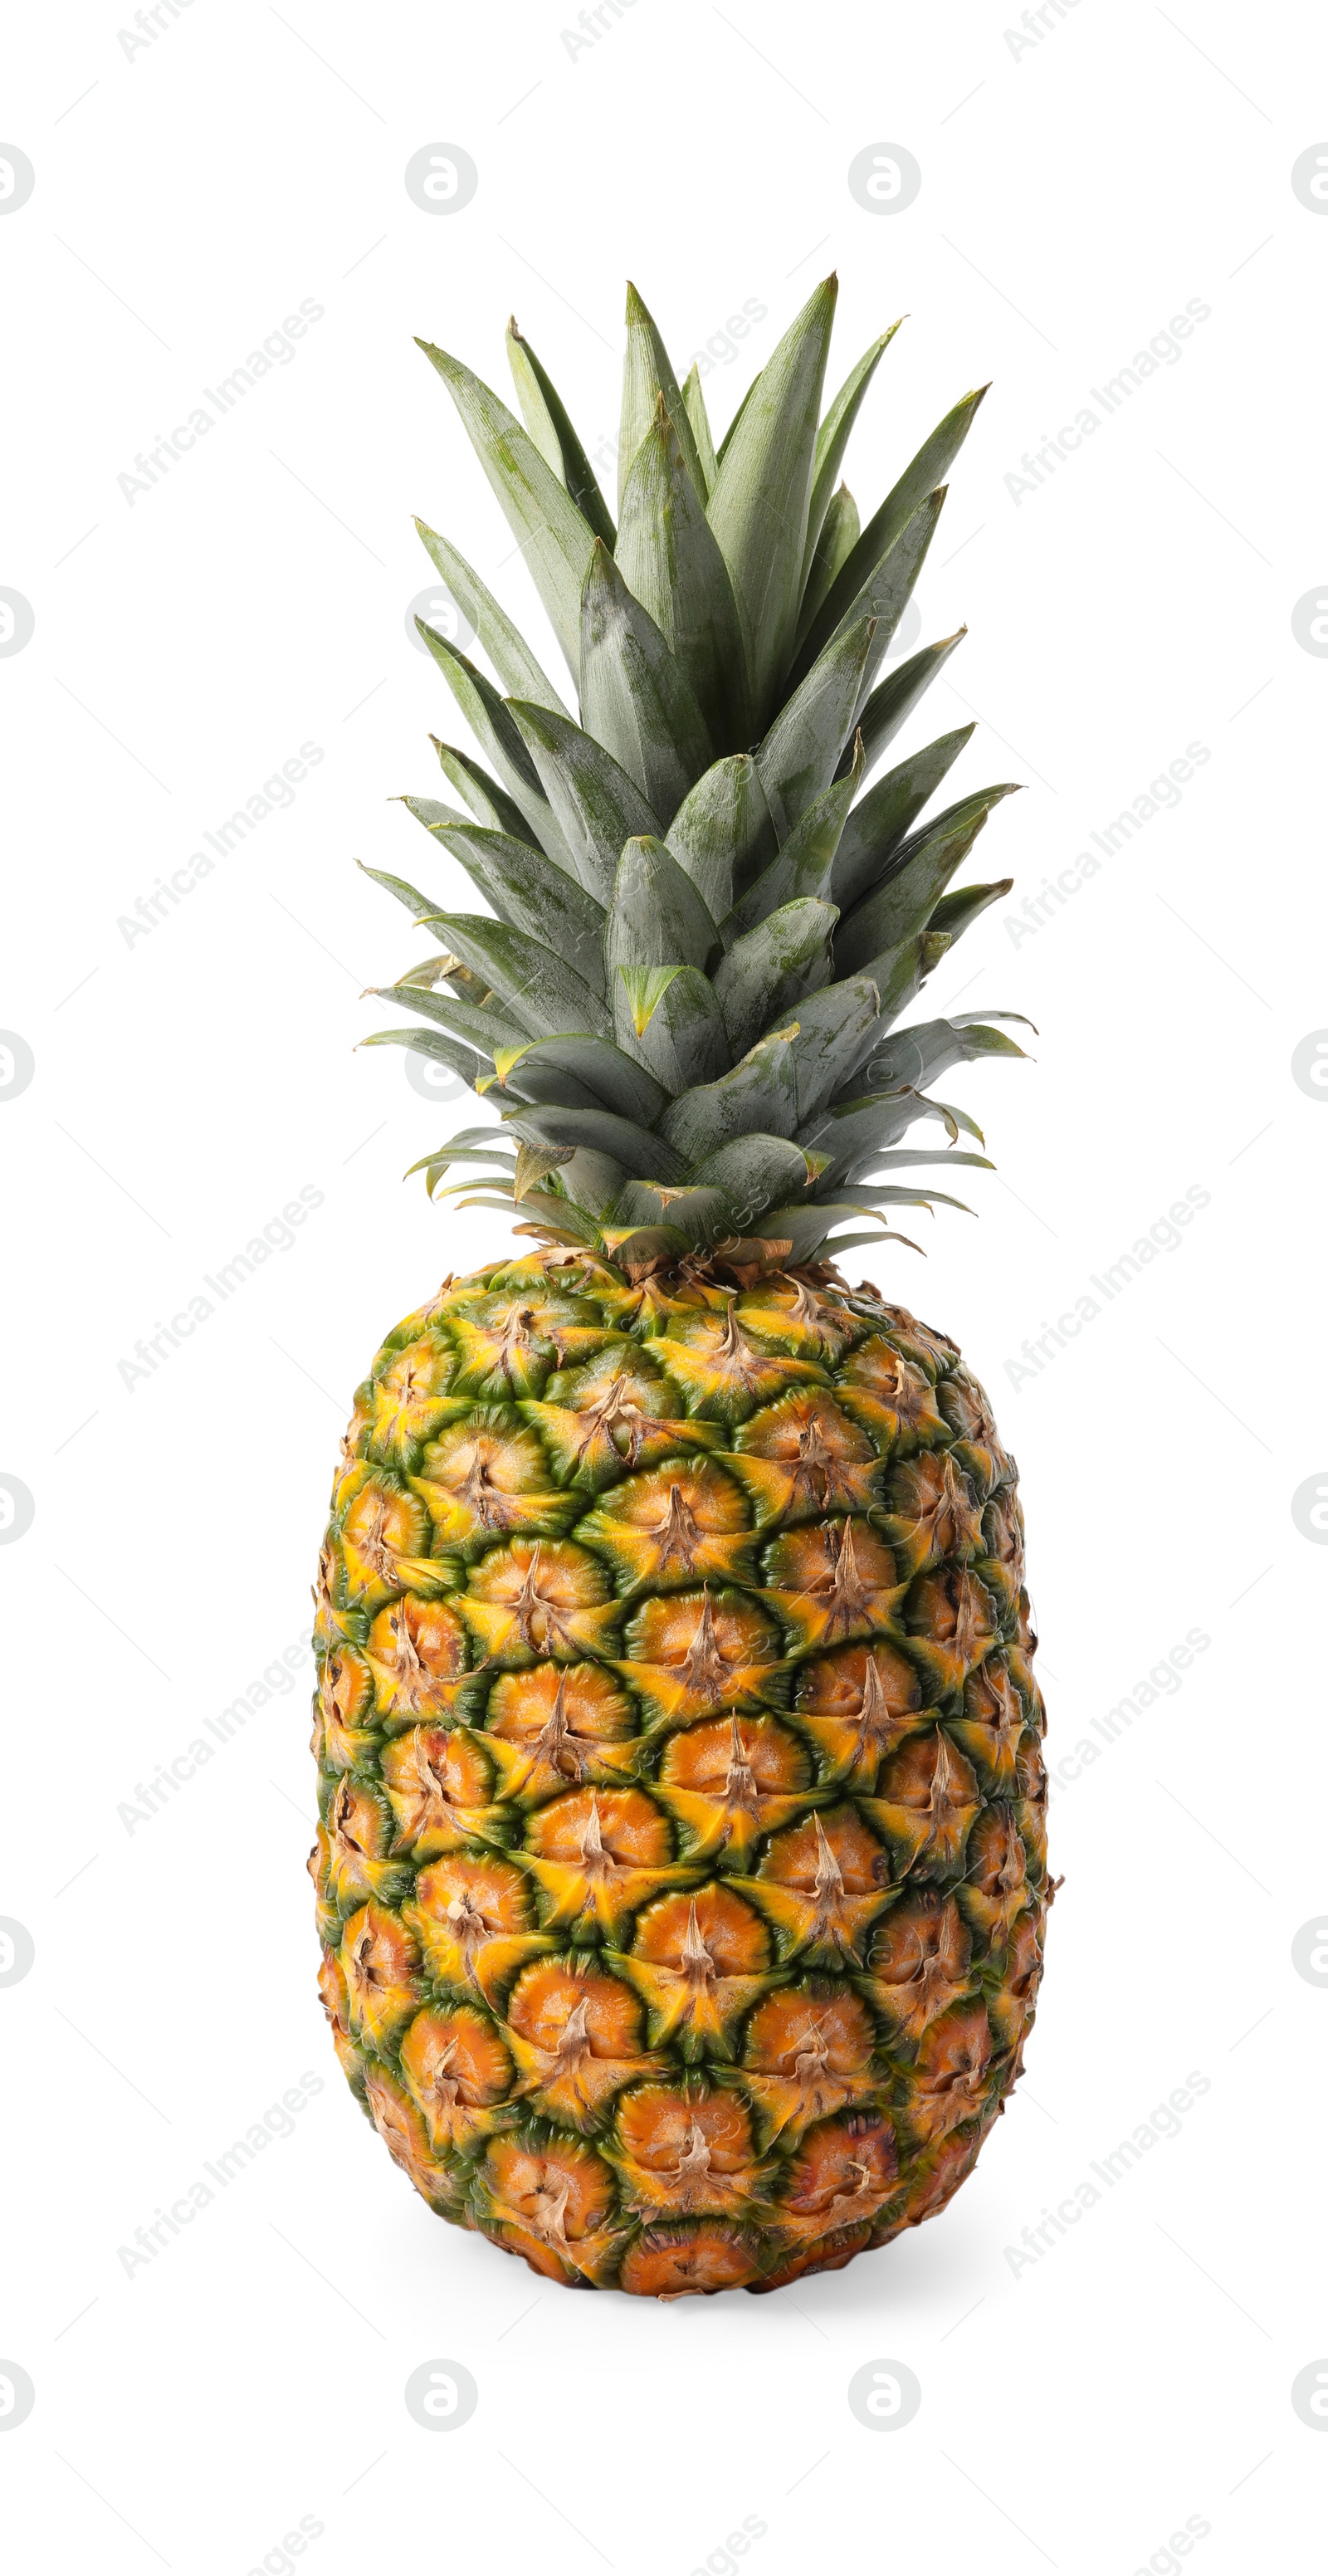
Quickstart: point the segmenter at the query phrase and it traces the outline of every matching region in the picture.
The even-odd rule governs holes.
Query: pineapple
[[[435,745],[456,805],[408,796],[409,811],[474,881],[489,910],[462,914],[379,874],[440,947],[388,993],[423,1025],[376,1033],[443,1061],[498,1113],[423,1157],[427,1182],[514,1217],[525,1247],[443,1287],[389,1334],[354,1402],[316,1588],[320,1986],[343,2070],[393,2157],[432,2208],[563,2284],[670,2298],[833,2270],[941,2210],[967,2174],[1017,2075],[1038,1988],[1047,1900],[1041,1733],[1014,1466],[956,1344],[835,1265],[856,1244],[894,1241],[887,1213],[946,1199],[927,1167],[983,1164],[980,1130],[927,1088],[957,1062],[1022,1050],[976,1013],[898,1024],[932,967],[1009,880],[946,891],[1005,784],[922,816],[973,728],[946,733],[861,792],[869,772],[960,640],[952,635],[878,677],[981,396],[953,408],[864,527],[838,472],[851,425],[892,334],[877,339],[819,418],[835,280],[813,293],[715,448],[696,370],[681,389],[649,312],[630,289],[616,526],[563,405],[515,323],[507,337],[525,428],[463,364],[427,345],[517,536],[578,688],[579,723],[483,583],[441,536],[420,534],[507,694],[439,633],[421,631],[483,754]]]

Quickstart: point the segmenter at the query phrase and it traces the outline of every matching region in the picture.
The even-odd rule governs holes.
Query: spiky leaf
[[[871,587],[879,570],[924,501],[940,487],[966,437],[987,388],[965,395],[929,436],[865,528],[826,597],[804,641],[799,659],[805,666],[821,651],[845,619],[863,614],[863,593]]]
[[[615,561],[628,587],[655,621],[692,689],[716,749],[724,754],[748,743],[752,728],[746,649],[727,568],[705,514],[704,504],[662,397],[626,477]]]
[[[709,516],[743,608],[752,644],[752,686],[758,721],[772,704],[789,661],[796,619],[807,530],[818,416],[838,283],[833,276],[818,286],[768,361],[723,453],[709,504]]]
[[[775,848],[775,827],[756,760],[743,752],[711,765],[697,782],[674,817],[666,836],[667,846],[699,890],[713,917],[718,921],[731,910],[737,878],[745,879]]]
[[[868,775],[968,631],[963,626],[952,635],[918,651],[874,687],[860,710],[857,723],[863,739]],[[841,757],[841,769],[847,765],[848,752]]]
[[[527,434],[495,394],[454,357],[421,339],[418,344],[446,383],[491,486],[521,546],[523,556],[575,679],[580,663],[580,598],[595,538],[582,513]]]
[[[697,968],[668,966],[657,969],[622,969],[610,980],[609,993],[619,1045],[636,1054],[673,1098],[695,1085],[712,1082],[729,1069],[732,1058],[719,1003],[708,977]]]
[[[506,1048],[526,1044],[520,1032],[496,1011],[476,1008],[447,993],[422,989],[408,980],[386,988],[367,988],[372,995],[413,1011],[492,1060]]]
[[[537,448],[563,484],[592,531],[612,549],[615,542],[614,524],[589,460],[566,411],[544,367],[511,318],[507,334],[508,357],[526,425]],[[513,693],[531,697],[540,693],[509,681]]]
[[[733,1136],[761,1131],[790,1136],[797,1122],[797,1077],[791,1042],[796,1034],[796,1023],[761,1040],[726,1075],[689,1090],[675,1100],[659,1122],[659,1132],[678,1148],[692,1164]]]
[[[477,1078],[487,1069],[484,1060],[469,1048],[449,1039],[434,1028],[407,1028],[373,1031],[359,1042],[362,1047],[386,1045],[400,1046],[444,1065],[473,1088]]]
[[[853,810],[847,821],[837,849],[833,874],[833,898],[845,913],[876,883],[885,865],[976,729],[971,723],[928,744],[881,779]]]
[[[472,757],[430,735],[430,739],[446,776],[481,827],[506,831],[516,838],[532,838],[530,827],[521,809]]]
[[[630,837],[659,834],[659,821],[634,781],[601,744],[576,724],[545,709],[513,700],[508,709],[528,750],[583,885],[600,903],[609,904],[623,844]]]
[[[604,994],[603,937],[606,917],[604,907],[587,894],[575,878],[526,845],[499,833],[484,832],[474,825],[440,827],[436,837],[466,871],[500,919],[554,951],[597,992]]]
[[[616,981],[618,967],[685,965],[705,969],[719,951],[718,932],[697,890],[660,839],[642,836],[628,841],[621,857],[604,932],[604,958],[609,983]]]
[[[627,343],[624,364],[618,462],[620,517],[623,509],[628,478],[639,447],[648,434],[661,398],[677,433],[687,468],[703,501],[708,486],[698,458],[690,417],[661,336],[637,289],[629,281],[626,302]]]
[[[700,378],[699,367],[695,362],[682,387],[683,405],[692,428],[698,461],[703,479],[704,495],[708,494],[714,483],[718,468],[712,433]]]
[[[551,1105],[506,1111],[504,1122],[525,1138],[574,1149],[585,1148],[612,1156],[628,1170],[652,1172],[666,1182],[682,1180],[687,1169],[680,1155],[660,1137],[607,1110],[587,1107],[567,1108]]]
[[[856,501],[846,485],[842,485],[832,496],[806,576],[801,611],[801,632],[808,628],[840,569],[852,551],[860,534],[860,519]]]
[[[478,975],[484,977],[505,1013],[532,1037],[550,1037],[578,1027],[608,1038],[613,1034],[608,1014],[597,994],[558,957],[525,934],[482,916],[437,915],[455,953]]]
[[[733,1052],[738,1057],[754,1044],[763,1029],[790,1013],[800,997],[831,979],[830,941],[837,917],[833,907],[810,898],[786,904],[736,941],[715,971],[713,980]]]
[[[572,858],[523,741],[504,700],[470,660],[417,619],[417,625],[432,656],[442,672],[473,734],[497,771],[505,792],[523,816],[523,838],[534,832],[540,845],[573,875]]]
[[[932,931],[946,933],[953,944],[991,904],[1004,898],[1012,889],[1015,880],[1009,878],[985,884],[967,886],[946,894],[928,917],[927,928]]]
[[[474,630],[508,693],[532,700],[565,714],[562,700],[501,605],[457,550],[418,517],[415,522],[421,541],[452,596]]]
[[[581,703],[585,728],[607,747],[666,826],[694,782],[713,759],[713,746],[696,698],[658,626],[628,588],[607,550],[597,540],[582,597]]]
[[[994,806],[1017,788],[1003,783],[962,800],[897,848],[883,882],[840,922],[835,941],[836,964],[841,973],[868,968],[870,961],[893,949],[923,927],[954,873],[967,855]]]
[[[651,1127],[667,1105],[669,1094],[646,1067],[604,1038],[586,1033],[573,1033],[538,1041],[521,1041],[498,1049],[494,1058],[501,1083],[530,1074],[534,1068],[547,1068],[560,1076],[573,1076],[604,1108],[645,1128]]]
[[[830,886],[837,848],[862,772],[861,754],[845,779],[832,784],[809,806],[776,855],[720,925],[720,935],[726,945],[782,905],[803,896],[831,900]]]
[[[898,320],[863,353],[833,399],[817,432],[804,564],[804,586],[833,495],[851,431],[881,357],[902,324]]]
[[[782,839],[835,777],[844,741],[851,740],[854,717],[874,639],[873,621],[865,617],[833,641],[788,700],[755,753],[756,763],[776,830]]]

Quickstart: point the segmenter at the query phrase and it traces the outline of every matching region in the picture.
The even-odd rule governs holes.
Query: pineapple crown
[[[963,628],[877,677],[934,535],[949,471],[983,396],[966,394],[925,442],[864,528],[839,470],[856,415],[897,323],[869,347],[820,417],[837,281],[820,284],[749,388],[716,448],[696,367],[681,389],[651,314],[629,285],[616,523],[547,371],[512,321],[506,341],[525,427],[463,363],[425,341],[523,553],[577,689],[579,723],[482,580],[444,538],[417,521],[424,545],[507,694],[437,631],[419,628],[487,762],[435,740],[444,775],[466,811],[424,797],[401,800],[474,881],[490,913],[451,914],[401,878],[366,870],[447,945],[390,987],[374,989],[427,1025],[378,1031],[364,1043],[407,1045],[441,1062],[501,1108],[501,1124],[467,1129],[417,1163],[433,1196],[449,1168],[467,1168],[443,1193],[516,1214],[519,1232],[639,1268],[711,1260],[796,1266],[891,1235],[884,1210],[962,1203],[913,1175],[929,1163],[991,1165],[957,1143],[982,1131],[926,1088],[957,1061],[1024,1051],[976,1012],[897,1025],[939,959],[1011,880],[947,890],[994,805],[1013,790],[1003,782],[919,820],[975,727],[945,733],[860,793],[872,768],[962,639]],[[921,1122],[940,1122],[946,1144],[903,1144]]]

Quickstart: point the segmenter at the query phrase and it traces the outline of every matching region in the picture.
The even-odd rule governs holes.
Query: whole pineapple
[[[389,1335],[355,1401],[317,1585],[320,1983],[342,2066],[399,2165],[433,2208],[564,2283],[670,2297],[833,2269],[939,2210],[966,2175],[1017,2074],[1037,1992],[1047,1898],[1041,1734],[1013,1465],[956,1345],[832,1267],[832,1255],[887,1234],[879,1210],[942,1199],[916,1167],[983,1162],[956,1141],[980,1131],[926,1088],[957,1061],[1021,1050],[974,1014],[897,1025],[931,967],[1007,882],[946,890],[1004,785],[919,820],[973,727],[942,736],[860,794],[863,779],[960,640],[951,636],[876,679],[923,560],[978,394],[950,412],[864,529],[838,474],[847,436],[890,333],[862,358],[817,427],[835,281],[811,296],[715,450],[695,369],[681,391],[651,316],[630,289],[617,529],[553,385],[513,323],[508,345],[527,429],[457,360],[428,347],[510,519],[579,688],[578,724],[478,576],[428,528],[423,541],[509,695],[438,634],[421,629],[488,762],[438,743],[443,772],[466,808],[404,800],[492,907],[458,917],[395,877],[378,877],[445,945],[390,990],[425,1026],[376,1034],[443,1060],[500,1113],[424,1158],[431,1193],[453,1165],[537,1247],[444,1287]],[[920,1121],[940,1122],[948,1144],[901,1146]]]

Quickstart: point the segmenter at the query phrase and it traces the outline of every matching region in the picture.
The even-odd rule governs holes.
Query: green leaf
[[[569,1033],[541,1041],[523,1042],[519,1038],[510,1049],[499,1048],[495,1059],[500,1080],[506,1081],[512,1073],[528,1075],[537,1066],[575,1077],[598,1104],[644,1128],[651,1128],[668,1103],[669,1094],[648,1069],[606,1039],[587,1033]]]
[[[686,1090],[713,1081],[729,1070],[731,1055],[718,1000],[707,976],[695,967],[654,969],[621,969],[609,987],[619,1045],[635,1053],[673,1099]],[[643,1010],[647,997],[654,1003],[643,1021]]]
[[[948,934],[952,945],[990,905],[1012,892],[1013,878],[980,885],[970,885],[945,895],[927,919],[928,931]]]
[[[874,1210],[886,1206],[934,1207],[938,1205],[945,1205],[970,1214],[975,1212],[964,1202],[940,1189],[867,1184],[856,1178],[850,1178],[849,1183],[857,1199],[864,1209]]]
[[[584,888],[606,906],[610,901],[622,847],[627,838],[660,832],[659,821],[634,782],[600,743],[572,722],[542,708],[512,700],[508,708],[530,754]]]
[[[521,545],[523,556],[575,679],[578,673],[580,652],[580,598],[594,538],[580,510],[524,430],[492,391],[457,360],[422,339],[418,344],[447,385],[495,495]]]
[[[432,990],[444,978],[456,969],[456,962],[445,951],[418,962],[397,978],[397,989]]]
[[[651,1177],[629,1175],[608,1213],[615,1228],[651,1229],[666,1221],[671,1229],[681,1233],[688,1248],[711,1241],[728,1229],[727,1205],[719,1190],[695,1186],[689,1181],[672,1186]]]
[[[503,1049],[526,1044],[522,1034],[495,1011],[473,1007],[451,995],[422,989],[406,980],[385,988],[367,988],[368,994],[417,1012],[492,1061]]]
[[[851,1167],[857,1169],[862,1156],[872,1157],[879,1149],[894,1144],[922,1114],[916,1094],[910,1087],[860,1095],[822,1111],[798,1129],[798,1142],[828,1158],[818,1186],[822,1192],[840,1183]]]
[[[723,451],[708,511],[753,639],[753,694],[759,720],[772,703],[789,661],[801,584],[818,416],[838,282],[833,276],[817,288],[768,361]]]
[[[450,1040],[432,1027],[373,1031],[357,1043],[362,1047],[389,1045],[400,1046],[444,1064],[472,1088],[485,1067],[483,1061],[473,1050]]]
[[[804,590],[851,432],[882,354],[902,324],[898,320],[860,357],[832,402],[817,432],[803,572]]]
[[[391,894],[421,923],[434,922],[441,918],[436,899],[426,895],[406,881],[387,872],[376,870],[357,860],[355,864],[360,871]]]
[[[873,689],[859,713],[858,724],[863,737],[868,775],[968,631],[962,626],[955,634],[923,649],[900,665]],[[847,765],[848,751],[841,756],[841,769]]]
[[[1025,1051],[999,1029],[983,1022],[977,1015],[962,1014],[893,1031],[869,1056],[861,1069],[859,1081],[886,1092],[906,1083],[920,1091],[955,1063],[971,1061],[988,1054],[1021,1058]]]
[[[857,977],[831,984],[800,1000],[790,1036],[789,1057],[794,1072],[793,1132],[827,1104],[869,1055],[880,1018],[880,990],[870,978]]]
[[[830,942],[837,916],[832,906],[808,898],[785,905],[736,941],[719,964],[712,978],[734,1056],[742,1057],[765,1029],[775,1028],[781,1015],[793,1009],[801,997],[831,980]]]
[[[523,1141],[518,1148],[513,1186],[513,1197],[517,1200],[523,1199],[557,1168],[571,1160],[572,1149],[529,1144]]]
[[[416,517],[415,524],[425,548],[456,603],[473,628],[508,693],[531,699],[565,715],[563,702],[508,616],[477,574],[451,544]]]
[[[626,475],[615,561],[625,583],[659,628],[695,696],[715,747],[723,753],[746,745],[753,730],[745,646],[729,576],[674,427],[661,401]]]
[[[802,1147],[787,1139],[753,1130],[722,1145],[693,1168],[688,1178],[695,1187],[722,1192],[729,1224],[738,1232],[757,1230],[767,1209],[784,1194],[811,1189],[818,1167]]]
[[[920,749],[879,781],[849,815],[836,855],[833,877],[833,899],[845,913],[866,894],[930,797],[934,794],[976,728],[972,722]]]
[[[533,830],[542,848],[571,874],[575,874],[571,857],[525,745],[504,700],[469,660],[417,619],[426,646],[442,672],[472,732],[496,770],[506,792],[523,817],[522,830],[514,837],[527,839]]]
[[[893,948],[884,949],[860,963],[857,970],[876,983],[880,995],[882,1027],[887,1028],[910,1003],[951,944],[946,935],[920,931]]]
[[[717,467],[722,465],[741,423],[742,419],[760,384],[762,371],[758,371],[743,393],[727,428],[721,437],[716,451]]]
[[[866,617],[834,639],[781,710],[754,756],[779,837],[785,837],[836,775],[846,738],[851,740],[854,715],[873,644],[874,629]]]
[[[767,1211],[763,1227],[770,1235],[790,1239],[792,1248],[786,1259],[793,1264],[804,1263],[819,1254],[829,1257],[860,1242],[881,1245],[894,1241],[906,1242],[910,1239],[893,1233],[878,1221],[871,1230],[834,1239],[830,1230],[836,1223],[872,1213],[854,1204],[812,1204],[808,1206],[791,1205]]]
[[[608,1014],[601,999],[563,960],[523,933],[483,916],[437,915],[438,921],[462,962],[487,981],[503,1011],[532,1037],[550,1037],[580,1028],[605,1037],[613,1035]]]
[[[857,503],[845,484],[832,496],[807,572],[800,614],[800,637],[808,629],[840,569],[856,545],[861,530]]]
[[[855,598],[847,617],[833,633],[854,632],[864,615],[875,619],[875,630],[865,666],[855,722],[864,711],[871,684],[910,599],[928,551],[947,495],[944,487],[926,497]],[[803,648],[797,668],[802,669],[807,648]]]
[[[682,388],[682,402],[691,426],[703,483],[702,491],[704,498],[713,486],[718,469],[712,434],[700,379],[699,367],[695,362]]]
[[[570,1070],[535,1058],[516,1067],[504,1081],[498,1062],[492,1075],[483,1076],[476,1088],[488,1099],[532,1106],[548,1106],[593,1110],[604,1107],[598,1093]],[[504,1053],[503,1060],[511,1067],[516,1050]]]
[[[872,1151],[863,1160],[860,1170],[890,1170],[941,1165],[962,1166],[991,1170],[996,1168],[985,1155],[966,1153],[949,1146],[936,1148]],[[868,1204],[885,1203],[889,1192],[874,1186],[864,1188],[859,1177],[859,1167],[855,1166],[848,1175],[858,1197]]]
[[[492,906],[499,919],[558,953],[601,997],[604,992],[603,937],[606,917],[604,907],[586,893],[576,878],[524,844],[500,833],[486,832],[473,825],[440,827],[436,838],[454,856]]]
[[[603,953],[615,1015],[628,994],[617,973],[620,967],[694,966],[705,969],[719,950],[719,934],[698,892],[660,839],[642,836],[628,841],[622,853],[604,932]]]
[[[883,881],[841,920],[834,940],[837,971],[871,970],[869,962],[894,949],[923,928],[954,873],[963,862],[995,805],[1018,789],[1008,782],[974,794],[948,809],[896,850]]]
[[[831,901],[830,884],[837,847],[863,771],[860,753],[856,763],[843,780],[833,783],[810,805],[776,855],[720,925],[720,934],[725,946],[782,905],[805,896]]]
[[[800,660],[808,663],[825,645],[843,621],[863,614],[863,595],[924,501],[941,486],[966,437],[987,387],[965,396],[930,435],[864,529],[855,548],[839,572],[806,637]]]
[[[792,1044],[797,1034],[796,1024],[762,1038],[730,1072],[704,1085],[690,1089],[675,1100],[659,1121],[659,1133],[678,1148],[691,1166],[733,1136],[760,1131],[790,1136],[797,1121],[797,1076]]]
[[[484,827],[507,831],[515,838],[530,837],[530,828],[520,808],[472,757],[430,735],[430,739],[444,773],[474,817]]]
[[[598,1251],[602,1240],[598,1223],[586,1209],[574,1203],[567,1188],[567,1173],[576,1167],[580,1158],[573,1155],[562,1173],[563,1189],[556,1196],[552,1191],[532,1190],[521,1201],[518,1212],[524,1218],[535,1219],[560,1241],[570,1244],[580,1242]],[[517,1235],[534,1231],[529,1223],[515,1226],[513,1230]]]
[[[438,800],[403,795],[393,801],[399,801],[423,827],[433,833],[442,824],[465,824],[468,818],[466,814]]]
[[[702,502],[708,486],[699,460],[691,419],[657,326],[633,284],[628,283],[626,305],[627,343],[624,364],[618,462],[619,514],[623,511],[627,482],[638,448],[649,433],[660,397],[675,428],[687,467]]]
[[[509,361],[526,425],[538,450],[563,484],[592,531],[612,549],[615,542],[614,524],[589,460],[548,374],[512,318],[509,322],[506,342]],[[511,693],[536,698],[540,693],[511,681]]]
[[[571,1217],[581,1210],[594,1219],[601,1219],[613,1205],[629,1176],[624,1167],[611,1155],[589,1147],[582,1147],[574,1152],[561,1172],[563,1188],[572,1204]],[[563,1200],[551,1200],[551,1206],[559,1211],[555,1222],[568,1223],[568,1216],[563,1213]],[[568,1230],[576,1230],[574,1222]],[[593,1239],[593,1232],[585,1239]]]
[[[604,546],[596,540],[582,603],[581,699],[584,726],[613,754],[666,827],[699,774],[711,764],[714,748],[694,695],[657,625],[632,594]]]
[[[667,847],[697,887],[714,919],[719,920],[730,911],[736,882],[774,852],[775,827],[755,759],[745,752],[715,763],[702,774],[674,816],[666,836]]]
[[[492,1165],[493,1169],[489,1176],[496,1182],[515,1169],[510,1138],[498,1127],[492,1131],[495,1141],[493,1146],[464,1145],[453,1139],[411,1167],[412,1171],[424,1168],[426,1163],[432,1164],[438,1173],[464,1161]],[[473,1186],[476,1177],[473,1173],[460,1187]]]
[[[690,1250],[689,1240],[680,1228],[665,1226],[640,1227],[634,1226],[618,1227],[606,1223],[602,1228],[601,1241],[613,1260],[621,1266],[650,1263],[661,1255],[677,1256]]]
[[[490,1123],[461,1130],[444,1145],[436,1150],[430,1159],[436,1160],[441,1156],[454,1160],[463,1159],[463,1149],[474,1149],[479,1153],[487,1154],[489,1148],[496,1148],[496,1160],[513,1161],[512,1141],[500,1125]]]
[[[575,1149],[584,1147],[611,1156],[628,1171],[655,1172],[666,1183],[683,1179],[686,1167],[680,1155],[659,1136],[630,1121],[602,1108],[567,1108],[550,1105],[506,1111],[504,1123],[527,1140]]]

